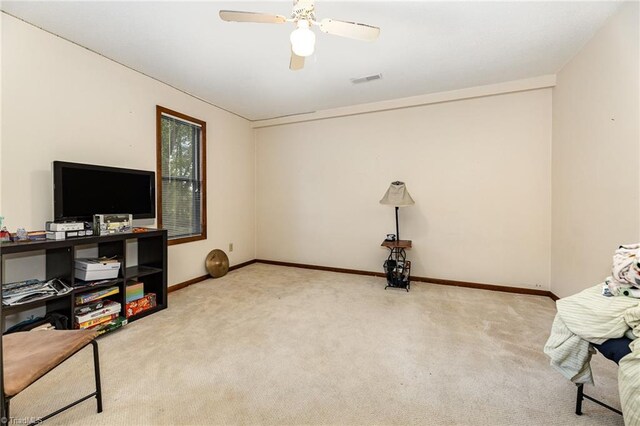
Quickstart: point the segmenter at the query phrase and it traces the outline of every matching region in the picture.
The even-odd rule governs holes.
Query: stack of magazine
[[[2,304],[7,306],[27,303],[32,301],[44,299],[53,296],[65,294],[71,291],[72,288],[59,279],[56,278],[46,281],[34,279],[4,284],[2,287]]]

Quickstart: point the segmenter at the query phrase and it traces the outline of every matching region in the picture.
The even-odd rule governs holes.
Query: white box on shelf
[[[87,281],[110,279],[117,278],[120,267],[120,261],[109,259],[95,259],[87,258],[85,259],[75,259],[75,274],[77,278]]]
[[[56,231],[58,232],[63,231],[76,231],[85,230],[84,222],[59,223],[53,222],[46,222],[46,231]]]
[[[49,240],[64,240],[65,238],[65,231],[46,231],[46,238]]]

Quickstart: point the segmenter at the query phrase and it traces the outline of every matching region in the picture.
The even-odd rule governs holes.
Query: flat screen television
[[[134,219],[155,218],[155,173],[151,171],[137,170],[68,162],[54,161],[53,166],[54,194],[54,221],[91,221],[94,214],[111,214],[128,213],[132,214]]]

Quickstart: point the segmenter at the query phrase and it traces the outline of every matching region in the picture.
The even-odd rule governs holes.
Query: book
[[[85,293],[76,296],[75,301],[76,305],[80,305],[86,303],[119,293],[119,288],[116,286],[110,287],[103,289]]]
[[[105,300],[104,302],[91,303],[88,310],[83,308],[85,307],[83,306],[75,309],[75,323],[81,323],[97,318],[107,315],[116,314],[120,312],[121,308],[121,304],[117,302],[109,300]]]
[[[96,318],[80,323],[76,323],[76,328],[84,329],[92,327],[103,323],[108,322],[118,317],[118,316],[117,312],[116,314],[112,314],[106,315]]]

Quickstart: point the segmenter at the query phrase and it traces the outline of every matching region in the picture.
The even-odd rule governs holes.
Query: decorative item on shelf
[[[24,242],[29,240],[28,234],[27,231],[23,228],[18,228],[15,233],[14,236],[14,241],[20,242]]]
[[[11,239],[11,235],[4,224],[4,217],[0,215],[0,241],[10,241]]]
[[[224,276],[228,272],[229,268],[229,261],[228,257],[225,252],[219,249],[213,249],[207,256],[205,261],[205,265],[208,272],[210,276],[214,278],[218,278]]]
[[[392,242],[396,240],[396,235],[394,234],[387,234],[386,237],[385,241],[387,241]]]
[[[3,227],[0,231],[0,241],[10,242],[11,240],[11,235],[6,228],[7,227]]]
[[[0,230],[0,241],[11,241],[11,235],[10,233],[5,226],[1,226],[3,227]]]
[[[398,214],[399,207],[404,207],[414,205],[415,203],[408,191],[404,182],[393,181],[380,202],[380,204],[395,206],[396,230],[396,239],[400,241]]]

